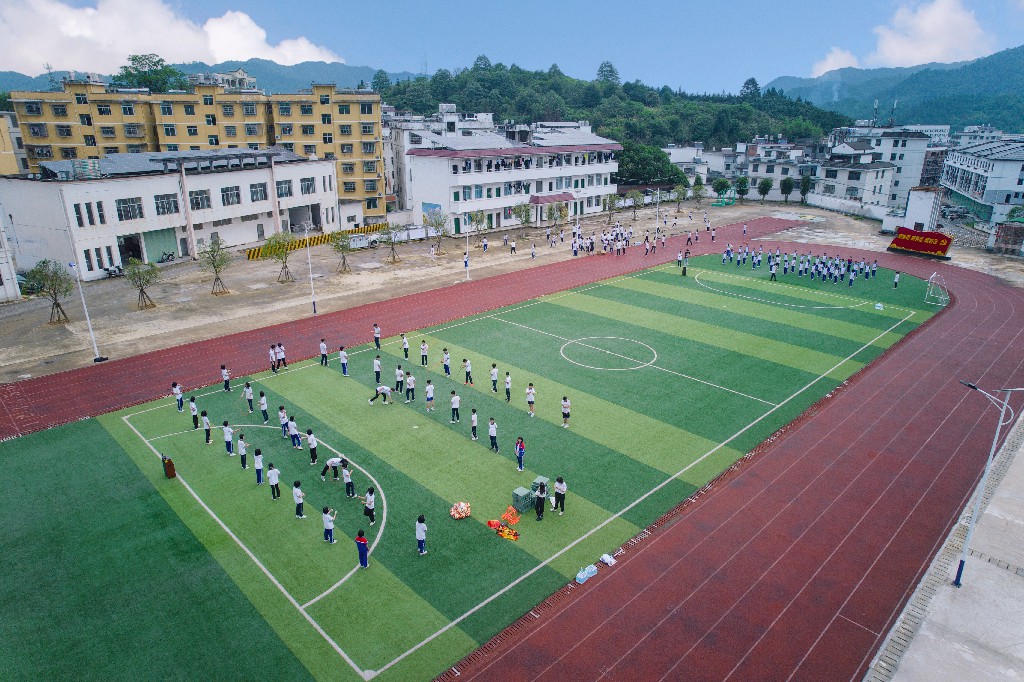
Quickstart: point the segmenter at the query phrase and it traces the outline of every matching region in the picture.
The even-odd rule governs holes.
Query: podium
[[[527,511],[533,507],[533,500],[534,496],[532,491],[520,486],[515,489],[512,494],[512,506],[520,513]]]

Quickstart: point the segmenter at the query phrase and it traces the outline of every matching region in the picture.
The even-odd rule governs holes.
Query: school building
[[[618,191],[610,176],[618,170],[617,153],[623,148],[617,142],[594,134],[588,122],[541,122],[529,125],[495,125],[491,113],[458,113],[453,104],[441,104],[437,116],[389,119],[389,160],[394,171],[394,187],[398,211],[408,211],[412,224],[423,224],[423,213],[437,209],[450,216],[453,232],[519,226],[511,207],[523,203],[531,207],[533,225],[551,224],[547,207],[555,203],[565,204],[567,219],[602,212],[604,198]],[[483,219],[479,225],[471,223],[470,215],[480,211]]]
[[[365,225],[384,222],[385,205],[381,134],[380,96],[372,91],[339,89],[334,84],[315,84],[306,92],[268,95],[252,87],[252,79],[220,80],[194,80],[189,91],[153,93],[145,89],[118,89],[88,78],[64,81],[61,92],[14,91],[10,94],[26,149],[29,174],[39,174],[43,163],[56,160],[102,159],[113,154],[152,152],[202,151],[211,152],[235,149],[261,150],[276,146],[294,153],[333,161],[340,195],[346,202],[361,201]]]
[[[273,233],[286,230],[328,232],[352,227],[340,212],[333,160],[309,159],[278,148],[255,150],[188,151],[112,154],[97,160],[44,162],[39,165],[40,178],[18,177],[0,178],[0,219],[18,268],[29,269],[42,259],[76,263],[83,280],[105,278],[104,268],[125,264],[132,256],[146,262],[157,262],[167,253],[179,258],[193,256],[215,236],[231,247],[258,242]]]

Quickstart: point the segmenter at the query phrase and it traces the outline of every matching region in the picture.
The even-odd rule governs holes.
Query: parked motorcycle
[[[162,263],[173,262],[177,256],[172,252],[163,252],[161,256],[157,262]]]
[[[119,265],[114,265],[110,267],[104,268],[107,274],[107,278],[121,277],[125,275],[123,267]]]

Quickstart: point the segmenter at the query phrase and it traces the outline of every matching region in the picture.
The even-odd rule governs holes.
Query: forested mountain
[[[462,112],[493,112],[497,121],[533,122],[543,120],[590,120],[597,133],[618,140],[659,146],[701,141],[707,146],[729,146],[757,135],[783,135],[790,139],[820,136],[832,128],[849,123],[847,117],[820,109],[805,101],[790,99],[772,88],[762,93],[753,79],[747,81],[741,95],[685,93],[666,87],[654,88],[637,81],[621,83],[614,66],[605,61],[594,80],[586,81],[564,75],[555,64],[546,71],[528,71],[515,65],[493,64],[483,55],[468,69],[452,72],[443,68],[428,78],[424,76],[391,83],[389,79],[375,78],[374,85],[390,105],[419,114],[436,113],[439,102],[455,103]]]
[[[813,79],[785,77],[774,79],[768,86],[782,90],[788,95],[805,99],[819,106],[856,118],[871,118],[874,100],[879,99],[879,118],[889,118],[894,100],[898,100],[895,118],[897,123],[950,124],[955,128],[987,122],[1010,132],[1024,132],[1024,45],[973,61],[950,64],[930,64],[902,69],[839,69]]]

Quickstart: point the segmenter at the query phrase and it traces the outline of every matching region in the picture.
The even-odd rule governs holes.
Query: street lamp
[[[1024,388],[1013,388],[999,389],[996,393],[1004,393],[1003,401],[974,384],[960,380],[961,384],[981,394],[994,405],[1000,408],[1000,417],[995,432],[989,454],[977,492],[974,508],[969,525],[955,579],[952,584],[959,588],[962,584],[961,580],[973,533],[977,522],[986,482],[996,451],[1002,428],[1015,420],[1015,414],[1008,404],[1012,392],[1024,391]],[[1010,411],[1010,418],[1006,419],[1006,412]]]
[[[100,355],[87,307],[81,280],[77,269],[77,265],[74,261],[67,263],[74,273],[80,295],[83,308],[84,314],[94,351],[94,363],[105,362],[108,358]]]
[[[314,317],[317,313],[315,293],[312,270],[309,237],[309,230],[311,226],[310,220],[303,223],[305,235],[308,269],[309,267],[309,277],[311,293],[312,307]]]

